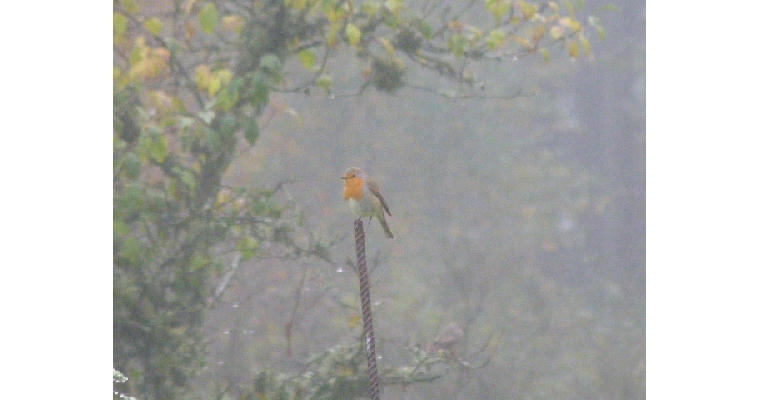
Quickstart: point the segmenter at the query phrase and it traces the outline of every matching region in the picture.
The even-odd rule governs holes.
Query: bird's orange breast
[[[358,177],[351,178],[345,179],[344,190],[344,200],[349,200],[347,199],[352,198],[358,201],[364,197],[363,188],[364,184],[362,179]]]

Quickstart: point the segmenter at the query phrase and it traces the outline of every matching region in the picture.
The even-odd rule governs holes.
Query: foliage
[[[485,28],[464,21],[465,11],[472,9],[474,1],[465,6],[425,1],[417,8],[400,0],[363,2],[331,0],[189,1],[139,2],[135,0],[114,1],[113,138],[114,364],[132,377],[137,391],[149,398],[180,398],[204,363],[205,343],[202,329],[205,316],[223,294],[230,274],[235,274],[235,253],[247,260],[273,256],[328,258],[324,245],[315,240],[299,247],[292,235],[303,219],[293,210],[283,206],[277,198],[280,188],[264,189],[225,186],[223,178],[242,147],[255,145],[260,135],[263,113],[273,91],[308,93],[315,87],[334,95],[332,74],[345,72],[327,63],[345,49],[367,64],[354,95],[370,87],[390,94],[409,84],[406,80],[409,63],[458,83],[463,90],[474,87],[474,78],[464,73],[466,63],[536,53],[549,54],[546,45],[561,44],[572,58],[590,52],[585,25],[578,19],[572,2],[561,7],[555,2],[539,4],[525,1],[489,0],[484,3],[494,22]],[[287,74],[288,61],[297,60],[304,72]]]
[[[367,397],[369,387],[366,358],[366,349],[363,343],[359,341],[349,345],[337,345],[313,356],[305,363],[305,372],[298,374],[287,374],[274,371],[262,371],[252,380],[253,384],[243,389],[240,398],[253,398],[347,400]],[[381,372],[381,380],[385,386],[404,386],[415,383],[432,382],[444,376],[443,368],[454,363],[465,369],[473,369],[467,362],[426,352],[416,347],[409,351],[411,356],[410,365],[388,368]]]

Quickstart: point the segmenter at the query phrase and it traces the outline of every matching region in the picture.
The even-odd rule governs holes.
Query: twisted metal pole
[[[369,275],[366,263],[365,242],[365,235],[361,218],[357,218],[354,222],[357,259],[357,263],[360,283],[360,294],[365,337],[365,341],[367,349],[367,357],[369,380],[369,386],[370,396],[372,400],[380,400],[380,385],[376,359],[376,354],[374,333],[372,319],[370,293]]]

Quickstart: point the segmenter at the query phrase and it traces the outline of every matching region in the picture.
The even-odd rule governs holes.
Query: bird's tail
[[[387,238],[391,239],[395,239],[383,215],[381,214],[382,215],[378,218]]]

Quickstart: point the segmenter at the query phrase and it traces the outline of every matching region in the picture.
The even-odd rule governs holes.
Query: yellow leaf
[[[555,15],[559,13],[560,6],[555,2],[551,1],[548,4],[551,9],[553,10]]]
[[[525,20],[531,20],[536,13],[538,8],[534,5],[526,2],[527,1],[520,0],[519,5],[520,9],[523,15]]]
[[[367,3],[362,3],[361,7],[361,11],[362,13],[367,15],[368,18],[373,18],[376,13],[380,10],[380,4],[375,2],[365,2]]]
[[[192,0],[188,1],[185,7],[184,11],[186,14],[190,14],[193,10],[194,7],[197,2],[197,0]]]
[[[168,49],[161,47],[157,48],[153,48],[150,55],[160,59],[166,63],[168,63],[171,55]]]
[[[285,2],[287,6],[291,7],[296,10],[303,10],[306,6],[308,1],[304,0],[289,0]]]
[[[470,39],[478,40],[479,39],[483,36],[483,31],[480,29],[476,27],[470,26],[469,25],[465,28],[473,35],[470,35]]]
[[[159,113],[164,113],[172,109],[172,97],[167,94],[166,92],[157,90],[147,92],[147,104],[152,107],[156,109]]]
[[[227,15],[222,18],[222,29],[229,32],[233,32],[239,34],[243,31],[243,27],[244,19],[239,15]]]
[[[142,36],[136,38],[133,45],[129,60],[130,64],[134,64],[148,56],[149,51],[149,47],[145,44],[145,40]]]
[[[505,40],[506,35],[503,31],[499,30],[494,30],[489,33],[487,37],[486,41],[490,49],[492,50],[502,45]]]
[[[340,29],[340,26],[337,24],[332,24],[331,27],[330,31],[327,36],[327,42],[328,46],[333,47],[337,44],[337,36]]]
[[[239,198],[235,200],[233,204],[233,207],[236,212],[240,212],[245,209],[246,205],[246,203],[245,199],[241,198]]]
[[[385,50],[387,54],[392,56],[393,55],[395,50],[393,45],[390,41],[383,37],[379,37],[377,40],[382,44],[385,49]]]
[[[492,13],[495,20],[495,22],[499,23],[503,17],[505,15],[509,12],[512,6],[512,2],[510,2],[503,0],[486,0],[485,4],[485,8]]]
[[[386,8],[394,14],[397,15],[403,8],[403,0],[387,0],[385,3]]]
[[[224,188],[218,192],[215,206],[220,206],[225,204],[231,201],[233,193],[233,191],[229,188]]]
[[[566,0],[565,2],[564,0],[564,4],[568,9],[568,11],[571,16],[574,16],[575,14],[574,6],[572,2]]]
[[[145,29],[155,36],[159,36],[161,32],[163,27],[163,22],[158,18],[155,17],[148,19],[144,24]]]
[[[559,24],[563,26],[568,27],[572,32],[573,33],[577,32],[582,26],[579,21],[571,17],[564,17],[559,19]]]
[[[312,50],[306,49],[298,53],[299,59],[303,66],[308,70],[314,70],[316,66],[317,61],[316,56]]]
[[[579,45],[577,41],[571,41],[569,45],[569,49],[568,53],[571,58],[577,58],[577,57],[579,53]]]
[[[114,40],[123,41],[125,35],[128,28],[128,20],[126,16],[120,13],[116,12],[113,15],[113,28]]]
[[[135,0],[123,0],[121,1],[124,11],[125,11],[130,14],[140,13],[140,9]]]
[[[207,33],[211,33],[215,28],[219,18],[219,14],[217,8],[215,4],[210,2],[206,4],[198,15],[198,19],[200,27]]]
[[[534,46],[531,42],[526,39],[519,36],[512,36],[511,38],[520,44],[524,47],[528,49],[533,49]]]
[[[321,76],[317,78],[315,82],[317,86],[322,87],[325,91],[329,93],[331,89],[333,82],[332,78],[328,75],[321,75]]]
[[[583,49],[584,53],[584,54],[589,55],[591,54],[591,47],[589,39],[587,38],[583,32],[580,32],[578,36],[579,41]]]
[[[541,24],[541,25],[536,26],[533,31],[533,39],[534,43],[538,43],[544,37],[546,30],[545,25]]]
[[[330,9],[326,14],[328,18],[328,20],[331,24],[338,23],[342,23],[342,22],[345,18],[346,14],[344,10],[340,9]]]
[[[199,89],[204,89],[208,88],[211,80],[211,72],[209,67],[205,65],[200,65],[196,68],[195,75],[195,80],[197,85]]]
[[[144,45],[144,41],[137,40],[130,58],[131,65],[129,73],[130,79],[154,79],[169,71],[168,61],[169,63],[170,54],[168,50],[164,48],[151,49],[150,47]]]
[[[348,23],[345,29],[346,36],[347,36],[350,44],[354,47],[358,47],[359,43],[360,43],[362,34],[360,29],[356,25],[352,23]]]
[[[221,77],[217,74],[213,74],[210,80],[208,88],[208,92],[210,96],[213,96],[221,89],[222,85],[222,81]]]
[[[129,83],[129,76],[126,74],[124,72],[121,68],[115,67],[113,69],[113,78],[114,82],[118,88],[122,89],[126,87]]]
[[[550,34],[552,38],[556,40],[562,38],[564,35],[564,30],[562,27],[558,26],[553,26],[550,30]]]
[[[227,85],[232,80],[233,74],[229,69],[221,69],[215,72],[217,76],[219,76],[220,80],[223,85]]]

